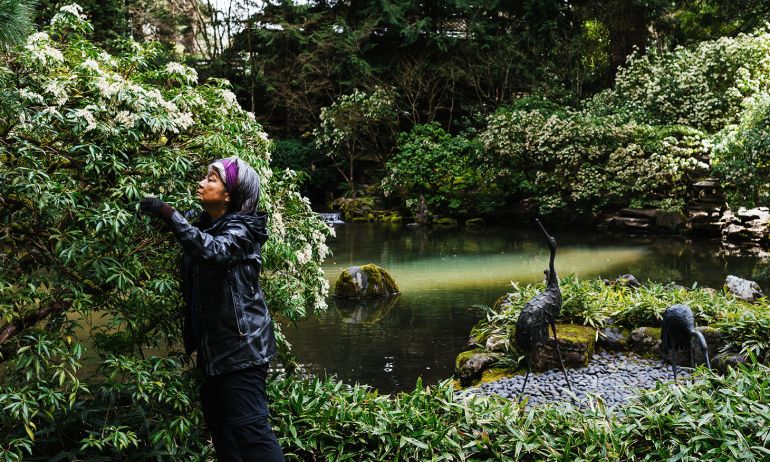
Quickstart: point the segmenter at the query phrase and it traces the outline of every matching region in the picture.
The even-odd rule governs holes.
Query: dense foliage
[[[656,207],[682,212],[687,198],[687,188],[694,179],[707,172],[710,149],[706,136],[697,130],[682,126],[660,127],[623,122],[614,116],[599,117],[567,110],[552,113],[536,110],[501,109],[490,118],[488,127],[480,136],[486,149],[489,170],[497,173],[497,180],[522,196],[535,196],[541,213],[591,213],[610,207]]]
[[[458,461],[473,460],[569,461],[578,460],[639,461],[684,460],[690,461],[765,460],[770,453],[767,448],[770,441],[770,369],[759,365],[734,371],[722,377],[704,371],[692,386],[661,385],[615,412],[597,403],[589,409],[548,407],[526,410],[513,401],[500,398],[458,398],[447,382],[423,389],[419,382],[414,392],[381,397],[362,386],[351,387],[337,382],[315,380],[310,382],[276,381],[271,387],[275,397],[276,430],[289,460],[369,461],[446,460]]]
[[[723,331],[729,350],[764,360],[770,360],[770,315],[766,306],[744,302],[730,294],[712,289],[673,287],[650,281],[638,288],[619,285],[607,285],[603,280],[582,280],[571,276],[560,281],[563,300],[560,321],[588,325],[599,329],[611,320],[614,325],[632,328],[643,326],[659,326],[666,308],[678,303],[686,304],[691,307],[697,325],[708,325]],[[515,323],[521,310],[530,299],[543,290],[543,284],[534,284],[523,286],[514,283],[512,292],[508,294],[496,310],[488,310],[487,318],[474,328],[474,335],[487,337],[492,333],[506,333]]]
[[[602,126],[633,123],[656,127],[685,126],[711,135],[742,119],[745,98],[768,92],[768,39],[761,31],[770,16],[770,5],[749,0],[617,0],[560,2],[553,0],[505,3],[496,0],[428,3],[402,0],[388,2],[366,1],[306,2],[245,0],[229,2],[122,0],[84,1],[96,27],[96,39],[112,47],[119,37],[161,40],[167,54],[179,56],[194,64],[202,76],[228,77],[240,101],[274,134],[294,144],[312,142],[311,133],[328,134],[320,115],[356,95],[370,95],[386,87],[397,118],[396,131],[408,133],[413,126],[436,122],[453,136],[484,127],[481,121],[501,107],[513,107],[522,96],[541,95],[561,107],[586,107],[590,116],[617,116],[619,120],[599,122]],[[315,186],[305,188],[317,203],[329,203],[328,192],[338,195],[337,184],[349,193],[366,185],[375,185],[386,175],[384,163],[396,137],[388,130],[365,131],[354,138],[362,149],[352,157],[367,157],[350,174],[351,145],[318,136],[323,147],[307,159],[308,151],[284,150],[293,157],[280,165],[296,165],[305,158],[303,170]],[[656,193],[647,198],[629,190],[621,202],[576,192],[578,201],[598,202],[580,205],[580,213],[619,206],[661,205],[672,210],[681,208],[683,190],[688,188],[690,170],[669,198]],[[543,188],[532,188],[532,178],[501,168],[501,182],[494,186],[511,192],[497,202],[503,207]],[[571,204],[570,190],[558,195],[551,191],[541,208],[545,211]],[[45,24],[62,0],[40,0],[36,20]],[[656,152],[633,150],[634,162],[656,163]],[[586,114],[585,120],[574,123],[592,132],[598,123]],[[596,172],[581,172],[583,186],[595,184]],[[732,183],[729,161],[719,173]],[[739,191],[732,199],[743,201],[747,194]],[[677,160],[663,159],[667,171]],[[760,165],[748,158],[747,167]],[[565,183],[575,179],[567,177],[556,180]],[[588,146],[602,152],[606,146]],[[404,203],[412,197],[394,197]]]
[[[332,105],[321,110],[321,124],[314,132],[317,148],[328,156],[347,184],[349,195],[356,197],[356,185],[359,180],[361,166],[367,164],[376,166],[380,165],[388,158],[393,147],[397,118],[397,114],[393,106],[392,95],[384,89],[378,88],[371,93],[362,92],[357,90],[348,95],[344,95]]]
[[[437,123],[414,126],[408,134],[400,134],[397,151],[387,163],[387,175],[383,181],[383,186],[386,194],[397,192],[401,197],[405,198],[407,207],[414,213],[421,194],[425,199],[427,207],[432,213],[455,216],[462,215],[467,216],[491,211],[498,207],[504,193],[493,183],[488,182],[490,170],[484,169],[481,157],[482,147],[477,140],[467,138],[460,135],[454,136],[445,132]]]
[[[765,206],[770,203],[770,92],[758,96],[747,104],[748,108],[743,114],[741,122],[727,127],[717,136],[714,155],[715,169],[726,184],[731,195],[731,203],[752,206]]]
[[[301,318],[309,305],[323,309],[327,285],[319,265],[326,254],[325,238],[330,232],[297,191],[294,171],[273,172],[268,165],[268,139],[253,116],[240,108],[226,81],[212,80],[199,86],[196,70],[181,64],[159,60],[157,43],[123,42],[120,53],[110,54],[86,39],[92,28],[77,5],[63,6],[47,30],[31,35],[24,45],[3,56],[0,65],[0,195],[0,262],[0,349],[3,370],[0,381],[0,458],[19,458],[35,444],[42,446],[31,452],[54,454],[59,449],[71,450],[73,440],[81,447],[78,457],[124,450],[131,445],[182,456],[196,452],[203,440],[187,440],[190,427],[201,433],[199,414],[189,398],[193,383],[176,386],[163,380],[183,372],[186,360],[142,361],[149,349],[178,349],[180,298],[175,274],[178,250],[171,235],[157,223],[135,213],[143,195],[156,194],[180,210],[199,209],[191,193],[210,160],[236,154],[253,165],[263,178],[261,208],[269,213],[270,238],[263,252],[265,270],[262,280],[270,308],[292,321]],[[109,380],[101,382],[88,377],[97,366]],[[132,399],[138,392],[152,397]]]

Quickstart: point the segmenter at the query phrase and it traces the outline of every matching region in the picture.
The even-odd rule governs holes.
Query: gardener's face
[[[198,188],[195,196],[202,202],[204,206],[213,207],[227,207],[229,204],[229,195],[226,191],[224,183],[216,170],[212,168],[208,171],[206,175],[198,184]]]

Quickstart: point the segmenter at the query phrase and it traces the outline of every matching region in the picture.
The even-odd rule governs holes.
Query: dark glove
[[[168,204],[156,197],[148,196],[140,201],[140,211],[146,214],[164,219],[165,221],[169,221],[175,210]]]

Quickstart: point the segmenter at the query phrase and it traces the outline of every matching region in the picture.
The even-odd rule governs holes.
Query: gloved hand
[[[168,222],[175,210],[168,204],[156,197],[151,196],[147,196],[140,201],[140,211],[151,216],[155,216],[163,219]]]

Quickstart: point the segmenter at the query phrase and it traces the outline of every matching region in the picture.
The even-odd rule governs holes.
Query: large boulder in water
[[[374,264],[365,264],[367,265],[349,267],[340,274],[335,284],[335,295],[342,298],[355,299],[381,297],[395,294],[400,292],[396,283],[387,271]]]

